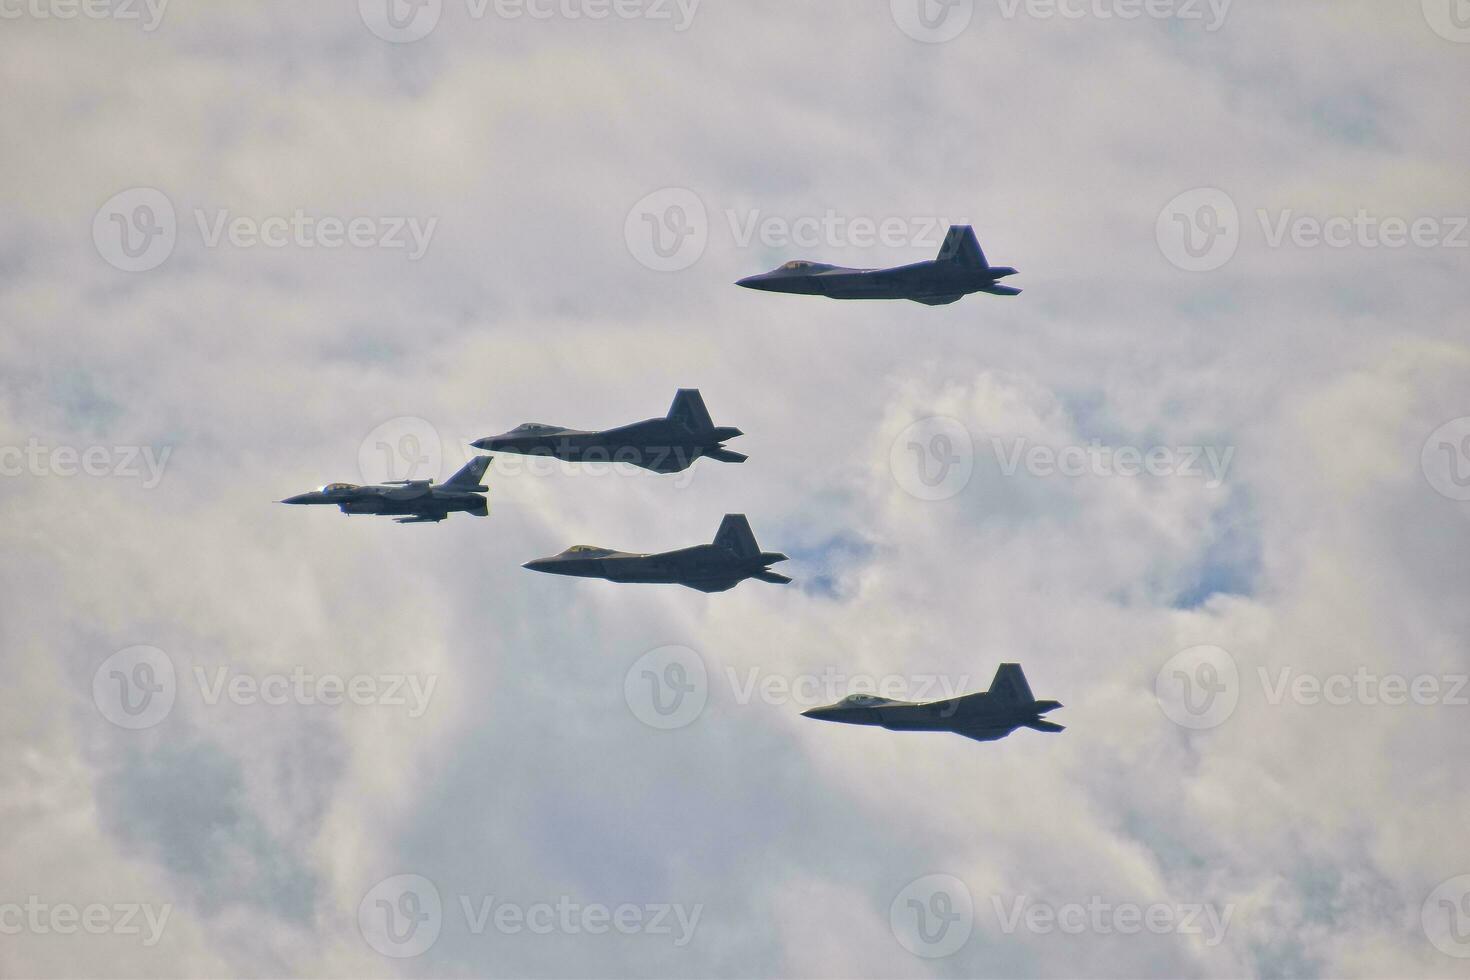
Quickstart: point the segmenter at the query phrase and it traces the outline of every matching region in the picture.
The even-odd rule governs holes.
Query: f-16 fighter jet
[[[360,486],[344,483],[328,484],[319,490],[287,498],[281,503],[314,505],[335,504],[346,514],[401,515],[395,522],[404,524],[438,522],[445,520],[449,513],[462,511],[478,517],[488,516],[488,505],[484,495],[489,489],[480,483],[492,457],[478,455],[443,484],[434,485],[430,480],[398,481],[376,486]]]
[[[725,516],[713,543],[657,554],[631,554],[590,546],[575,546],[556,556],[526,563],[523,567],[536,571],[564,575],[606,579],[613,582],[677,584],[708,593],[727,591],[749,577],[780,585],[792,581],[789,577],[770,571],[769,565],[788,560],[785,554],[760,552],[747,518],[739,513]]]
[[[957,733],[979,741],[990,741],[1003,738],[1020,726],[1055,734],[1064,730],[1063,726],[1045,720],[1040,716],[1062,706],[1055,700],[1035,700],[1019,664],[1006,663],[1000,665],[989,691],[945,700],[923,703],[897,701],[864,694],[854,694],[832,705],[802,712],[805,717],[853,724],[879,726],[893,731],[940,731]]]
[[[679,389],[666,417],[651,419],[604,431],[585,431],[529,422],[501,435],[483,438],[471,444],[482,450],[532,455],[544,455],[574,462],[624,462],[662,473],[681,472],[702,456],[724,462],[742,463],[748,456],[724,449],[723,442],[742,435],[740,429],[714,426],[698,389]]]
[[[932,306],[954,303],[967,294],[982,292],[1006,296],[1019,295],[1021,289],[1000,284],[998,280],[1018,273],[1014,267],[990,267],[971,226],[951,226],[936,260],[885,269],[855,269],[801,260],[788,262],[774,271],[741,279],[736,285],[767,291],[825,296],[837,299],[905,299]]]

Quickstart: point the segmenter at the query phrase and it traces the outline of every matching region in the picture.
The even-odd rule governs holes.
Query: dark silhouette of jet
[[[397,524],[441,522],[452,512],[465,512],[478,517],[488,516],[488,504],[484,495],[489,489],[480,483],[492,457],[478,455],[443,484],[434,485],[430,480],[392,482],[384,485],[362,486],[344,483],[328,484],[319,490],[286,498],[280,503],[304,505],[337,505],[344,514],[398,515]]]
[[[971,293],[982,292],[1006,296],[1019,295],[1021,289],[1000,284],[998,280],[1018,273],[1014,267],[990,267],[971,226],[951,226],[936,260],[885,269],[855,269],[801,260],[791,261],[770,272],[741,279],[736,285],[766,291],[825,296],[836,299],[905,299],[932,306],[951,304]]]
[[[590,546],[575,546],[556,556],[526,563],[523,567],[536,571],[562,575],[605,579],[613,582],[677,584],[708,593],[727,591],[748,578],[779,584],[789,583],[791,579],[768,569],[771,564],[788,560],[784,554],[761,552],[744,514],[731,514],[725,516],[713,543],[657,554],[633,554]]]
[[[934,731],[953,732],[978,741],[991,741],[1005,737],[1019,727],[1027,727],[1042,732],[1054,733],[1064,731],[1063,726],[1044,720],[1041,716],[1062,705],[1054,700],[1039,701],[1034,698],[1020,666],[1012,662],[1000,665],[988,692],[925,703],[911,703],[856,693],[832,705],[802,712],[805,717],[851,724],[879,726],[892,731]]]
[[[574,462],[625,462],[661,473],[681,472],[702,456],[724,462],[742,463],[748,456],[724,449],[723,442],[743,435],[740,429],[714,426],[698,389],[679,389],[666,417],[651,419],[604,431],[584,431],[537,423],[526,423],[506,433],[477,440],[472,445],[482,450],[532,455],[543,455]]]

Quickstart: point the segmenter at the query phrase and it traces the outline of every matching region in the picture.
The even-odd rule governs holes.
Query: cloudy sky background
[[[977,0],[968,27],[942,44],[906,35],[902,2],[703,2],[691,20],[474,17],[452,0],[426,38],[398,44],[376,37],[353,2],[172,3],[159,22],[8,15],[2,30],[0,446],[169,452],[161,477],[64,475],[56,457],[1,478],[0,902],[170,906],[163,935],[0,934],[0,973],[10,976],[1470,976],[1470,945],[1466,874],[1470,705],[1277,702],[1262,676],[1463,676],[1470,668],[1470,506],[1455,478],[1470,473],[1470,427],[1430,433],[1470,414],[1466,233],[1444,219],[1467,214],[1469,48],[1433,1],[1238,2],[1215,19],[1042,17]],[[528,420],[600,428],[661,414],[678,386],[700,387],[717,424],[741,427],[742,466],[703,462],[679,478],[492,467],[491,516],[416,528],[272,502],[331,480],[370,480],[378,442],[413,434],[447,476],[477,438]],[[1068,731],[991,743],[825,725],[799,717],[811,701],[743,694],[748,679],[889,675],[980,691],[1001,661],[1019,661]],[[732,281],[799,255],[866,267],[931,258],[939,222],[973,222],[991,261],[1019,267],[1020,298],[973,297],[949,307],[839,303],[737,290]],[[655,551],[706,541],[730,511],[747,512],[763,547],[791,554],[789,588],[751,582],[723,595],[536,576],[518,565],[578,542]],[[422,259],[400,249],[209,246],[196,218],[291,216],[437,220]],[[410,675],[436,684],[421,717],[398,705],[210,704],[195,677],[229,674]],[[664,934],[475,933],[460,906],[494,902],[700,907],[691,941]],[[1007,474],[1000,446],[1206,447],[1232,453],[1225,477]],[[359,906],[381,880],[408,873],[429,880],[444,903],[437,940],[417,958],[381,956],[359,928]],[[1005,929],[1015,903],[1228,909],[1226,932]],[[156,269],[127,273],[92,235],[99,208],[133,187],[161,191],[177,212],[177,242]],[[707,670],[704,711],[675,731],[643,724],[624,687],[641,656],[672,644],[694,650]],[[114,653],[141,644],[163,651],[177,674],[172,711],[141,731],[108,721],[93,682]],[[1155,682],[1177,654],[1205,644],[1229,653],[1235,709],[1201,730],[1175,724]],[[1272,244],[1260,217],[1354,215],[1437,225],[1441,246]],[[1210,272],[1182,270],[1167,208],[1180,194],[1214,187],[1238,209],[1236,253]],[[942,957],[913,953],[905,888],[933,874],[972,906],[964,945]],[[639,202],[690,190],[706,214],[678,272],[649,269]],[[811,248],[739,238],[753,217],[788,223],[826,216],[901,222],[908,241],[865,245],[828,233]],[[915,467],[930,449],[959,457],[951,482],[929,494]]]

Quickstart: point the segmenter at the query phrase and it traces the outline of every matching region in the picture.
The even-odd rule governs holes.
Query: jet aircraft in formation
[[[1000,665],[988,691],[945,700],[923,703],[904,702],[865,694],[853,694],[835,704],[803,711],[805,717],[850,724],[877,726],[894,731],[939,731],[956,733],[978,741],[993,741],[1004,737],[1022,726],[1042,732],[1055,733],[1065,730],[1063,726],[1044,720],[1042,715],[1063,706],[1055,700],[1036,701],[1019,664],[1005,663]]]
[[[396,481],[381,485],[362,486],[346,483],[331,483],[317,490],[285,498],[281,503],[297,505],[336,505],[345,514],[399,515],[397,523],[435,523],[445,520],[450,512],[465,512],[481,518],[488,515],[487,488],[480,482],[491,460],[490,456],[477,456],[441,485],[428,480]]]
[[[527,422],[508,432],[474,441],[474,447],[487,451],[548,456],[572,462],[625,462],[660,473],[682,472],[700,457],[735,463],[743,462],[749,457],[726,449],[723,443],[744,434],[737,428],[715,427],[698,389],[678,389],[668,415],[598,432]]]
[[[792,582],[790,578],[770,570],[769,565],[788,560],[784,554],[761,552],[745,515],[730,514],[725,516],[713,543],[657,554],[626,553],[587,545],[575,546],[555,556],[526,563],[523,567],[536,571],[569,576],[599,578],[621,583],[677,584],[708,593],[727,591],[748,578],[779,584]]]
[[[883,269],[856,269],[802,260],[791,261],[770,272],[741,279],[736,285],[766,291],[825,296],[836,299],[904,299],[932,306],[951,304],[971,293],[980,292],[1009,296],[1021,294],[1020,288],[1000,284],[999,280],[1018,273],[1014,267],[989,265],[972,228],[968,226],[951,226],[936,260]]]
[[[606,430],[580,430],[528,422],[506,433],[477,440],[472,445],[484,451],[548,456],[571,462],[625,462],[660,473],[680,473],[702,457],[724,462],[745,462],[747,456],[726,449],[724,443],[743,434],[738,428],[714,426],[698,389],[679,389],[667,415]],[[905,299],[933,306],[950,304],[975,291],[1014,297],[1022,290],[999,283],[1017,269],[990,266],[970,226],[951,226],[937,259],[889,269],[854,269],[801,260],[790,262],[771,272],[739,280],[738,285],[759,290],[852,299]],[[744,514],[727,514],[713,543],[656,554],[636,554],[583,545],[522,566],[533,571],[627,583],[676,584],[708,593],[727,591],[749,578],[785,585],[793,580],[770,569],[787,555],[761,551]],[[1021,727],[1052,733],[1065,730],[1042,716],[1061,706],[1056,700],[1036,700],[1018,663],[1001,664],[988,691],[934,702],[911,703],[861,693],[802,713],[810,718],[903,731],[944,731],[981,741],[999,740]],[[337,505],[343,513],[397,516],[397,523],[438,523],[455,511],[486,517],[488,488],[480,483],[492,457],[479,455],[441,485],[424,479],[370,486],[336,483],[282,500],[286,504]]]

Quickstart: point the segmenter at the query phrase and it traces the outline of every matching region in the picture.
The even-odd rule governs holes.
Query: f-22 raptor
[[[748,578],[779,584],[792,582],[790,578],[770,570],[769,565],[788,560],[784,554],[761,552],[745,514],[730,514],[725,516],[713,543],[657,554],[626,553],[587,545],[575,546],[555,556],[526,563],[523,567],[531,570],[569,576],[600,578],[619,583],[676,584],[708,593],[727,591]]]
[[[954,303],[966,295],[977,292],[1006,296],[1019,295],[1022,289],[1000,284],[998,280],[1018,273],[1014,267],[989,265],[972,228],[968,226],[951,226],[936,260],[883,269],[855,269],[802,260],[791,261],[770,272],[741,279],[737,285],[757,290],[823,296],[838,299],[905,299],[932,306]]]
[[[477,456],[444,483],[437,485],[428,480],[396,481],[381,485],[361,486],[345,483],[331,483],[318,490],[286,498],[280,503],[300,505],[336,505],[346,514],[401,515],[395,522],[403,524],[441,522],[452,512],[465,512],[478,517],[488,516],[488,504],[484,495],[489,489],[480,482],[493,457]]]
[[[732,463],[744,462],[748,456],[725,449],[723,443],[744,434],[737,428],[714,426],[698,389],[679,389],[667,416],[602,431],[587,431],[529,422],[501,435],[483,438],[471,444],[486,451],[549,456],[572,462],[625,462],[660,473],[682,472],[701,457]]]
[[[1065,730],[1063,726],[1044,720],[1041,715],[1063,706],[1055,700],[1036,701],[1019,664],[1005,663],[999,667],[988,692],[925,703],[903,702],[865,694],[854,694],[832,705],[802,712],[805,717],[851,724],[878,726],[895,731],[939,731],[956,733],[978,741],[992,741],[1005,737],[1021,726],[1042,732],[1057,733]]]

